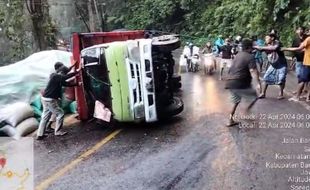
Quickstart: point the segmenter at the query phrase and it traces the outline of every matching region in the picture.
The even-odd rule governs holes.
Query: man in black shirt
[[[292,46],[293,47],[299,47],[304,40],[305,40],[307,36],[305,34],[305,28],[303,27],[298,27],[296,31],[296,35],[297,34],[293,41]],[[302,51],[298,52],[294,52],[294,58],[296,59],[295,70],[297,77],[300,76],[301,72],[302,64],[303,66],[304,52]]]
[[[220,80],[222,80],[224,69],[227,68],[229,69],[231,67],[232,63],[232,50],[233,46],[232,46],[230,41],[228,40],[230,39],[225,39],[225,42],[223,46],[221,48],[220,46],[220,51],[222,54],[222,56],[220,64]]]
[[[75,84],[71,84],[66,81],[67,80],[75,76],[78,72],[78,71],[69,74],[67,73],[71,70],[70,69],[64,66],[58,67],[56,67],[57,62],[54,67],[57,68],[56,73],[52,73],[49,80],[46,88],[42,97],[43,111],[42,115],[41,120],[37,134],[37,139],[40,140],[44,138],[44,133],[47,123],[53,114],[57,115],[56,116],[56,120],[55,135],[57,136],[61,136],[67,134],[61,130],[63,123],[64,117],[64,113],[62,109],[60,108],[59,103],[60,98],[61,100],[62,94],[62,88],[63,86],[68,87],[78,86]]]
[[[258,99],[257,92],[252,87],[251,83],[253,77],[257,85],[257,89],[259,94],[261,90],[261,84],[259,79],[259,75],[257,70],[255,58],[253,54],[251,54],[253,50],[252,43],[251,39],[244,39],[242,42],[242,51],[237,54],[229,71],[226,83],[226,89],[229,89],[231,96],[231,100],[234,105],[230,114],[229,123],[226,125],[229,127],[237,125],[239,123],[234,121],[234,115],[237,108],[240,102],[242,97],[243,97],[251,101],[251,102],[247,108],[246,112],[248,112],[252,107]]]
[[[232,45],[233,46],[232,51],[233,56],[235,56],[237,53],[242,51],[242,47],[241,42],[242,42],[242,38],[239,34],[239,37],[238,35]]]

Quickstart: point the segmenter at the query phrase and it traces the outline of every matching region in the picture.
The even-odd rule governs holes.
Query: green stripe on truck
[[[127,52],[127,48],[126,43],[122,42],[113,42],[115,43],[110,43],[108,47],[105,52],[108,70],[109,70],[109,76],[111,84],[114,84],[111,86],[112,106],[113,113],[115,119],[121,121],[134,121],[131,111],[129,101],[129,89],[128,78],[125,60]]]

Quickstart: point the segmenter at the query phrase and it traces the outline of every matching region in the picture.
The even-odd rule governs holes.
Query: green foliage
[[[43,42],[41,43],[45,43],[43,46],[43,48],[41,50],[47,49],[48,47],[55,48],[56,46],[56,34],[57,32],[56,25],[52,20],[49,14],[49,5],[47,1],[48,0],[43,0],[42,3],[41,8],[42,6],[42,11],[41,13],[36,15],[32,15],[32,18],[40,28],[40,34],[38,34],[43,36]]]
[[[18,60],[21,58],[31,50],[30,44],[31,40],[29,36],[29,31],[26,30],[25,25],[26,20],[24,14],[24,8],[23,3],[19,0],[12,0],[8,3],[0,3],[0,26],[2,29],[2,31],[7,38],[10,42],[11,48],[8,57],[11,57],[13,62],[14,61]]]
[[[27,11],[25,7],[25,1],[17,0],[9,0],[4,3],[0,3],[0,28],[2,29],[0,32],[0,37],[2,41],[7,41],[7,46],[5,50],[6,52],[5,56],[0,62],[4,61],[8,63],[9,62],[14,62],[20,60],[24,58],[32,53],[38,49],[33,47],[38,47],[40,51],[46,49],[50,47],[55,47],[56,39],[56,28],[49,15],[47,1],[42,1],[42,7],[43,11],[39,14],[30,16]],[[39,42],[44,43],[44,45],[37,43]],[[34,27],[36,25],[39,27]]]
[[[119,18],[118,23],[127,28],[132,29],[156,29],[171,32],[176,32],[181,34],[184,40],[191,40],[200,44],[213,39],[221,33],[224,37],[240,35],[245,37],[249,37],[253,35],[258,35],[262,38],[273,28],[279,31],[281,39],[284,43],[289,44],[294,34],[294,30],[297,26],[302,25],[310,27],[310,1],[308,0],[224,0],[127,0],[126,3],[119,4],[116,12],[110,11],[109,16],[114,19]]]
[[[106,30],[110,30],[123,28],[132,29],[153,29],[160,30],[164,32],[172,32],[179,33],[184,41],[192,41],[197,44],[201,45],[208,41],[213,41],[220,34],[226,37],[240,35],[244,37],[249,37],[253,35],[257,35],[263,38],[271,29],[275,29],[279,31],[281,39],[286,45],[290,44],[294,34],[294,29],[298,26],[303,25],[310,28],[310,0],[199,0],[97,0],[99,8],[99,10],[103,10],[104,25]],[[56,26],[52,21],[49,14],[49,7],[46,0],[42,0],[43,4],[43,14],[30,16],[25,9],[25,1],[21,0],[5,0],[5,3],[0,3],[0,38],[6,37],[10,42],[6,48],[10,50],[7,56],[14,59],[12,61],[18,60],[28,55],[34,51],[33,42],[46,44],[38,46],[42,49],[40,50],[55,46],[56,36]],[[78,0],[74,0],[83,7],[87,6],[88,1]],[[98,20],[96,24],[100,24]]]

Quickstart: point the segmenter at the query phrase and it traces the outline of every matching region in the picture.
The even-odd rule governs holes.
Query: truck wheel
[[[177,49],[181,46],[181,42],[179,38],[177,36],[173,35],[165,35],[161,36],[152,38],[153,40],[152,44],[155,51],[156,50],[162,52],[170,52]]]
[[[178,81],[174,80],[176,81],[171,80],[168,84],[168,88],[172,90],[173,91],[178,91],[182,86],[182,85],[181,81]]]
[[[174,82],[180,82],[181,80],[181,76],[180,75],[176,75],[176,74],[172,76],[171,80]]]
[[[175,89],[177,90],[181,88],[182,88],[182,84],[181,83],[177,83],[176,85],[175,83]]]
[[[181,99],[177,97],[173,97],[171,100],[169,105],[167,105],[160,110],[161,115],[160,113],[159,117],[161,118],[165,118],[174,116],[182,112],[184,108],[184,104],[182,100]]]

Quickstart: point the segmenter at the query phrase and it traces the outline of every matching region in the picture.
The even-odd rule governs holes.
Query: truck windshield
[[[103,47],[102,49],[101,47],[99,56],[91,55],[86,53],[85,56],[82,56],[84,65],[84,84],[85,90],[88,96],[88,98],[87,96],[89,106],[92,107],[94,106],[94,102],[97,100],[104,104],[106,107],[111,108],[112,103],[111,99],[110,84],[106,62],[105,56]]]

